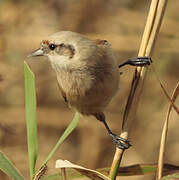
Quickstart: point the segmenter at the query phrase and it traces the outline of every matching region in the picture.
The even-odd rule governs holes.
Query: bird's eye
[[[54,44],[49,44],[49,46],[50,50],[54,50],[56,47],[56,45]]]

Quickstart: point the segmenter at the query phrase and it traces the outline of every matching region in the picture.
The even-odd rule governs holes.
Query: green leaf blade
[[[41,167],[48,162],[58,148],[63,142],[71,133],[75,128],[77,126],[80,114],[77,112],[76,112],[74,117],[73,119],[66,129],[62,135],[59,139],[58,141],[47,157],[46,159],[43,163]]]
[[[6,156],[1,152],[0,153],[0,170],[2,171],[14,180],[24,180],[24,179],[21,175],[17,170]]]
[[[35,80],[33,72],[31,71],[26,62],[24,62],[24,69],[25,87],[25,105],[26,115],[27,133],[28,152],[29,162],[30,174],[31,178],[32,178],[35,172],[35,167],[37,156],[38,149],[37,134],[36,114],[36,99],[35,84]]]

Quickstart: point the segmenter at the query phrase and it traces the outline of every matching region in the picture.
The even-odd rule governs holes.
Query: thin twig
[[[179,116],[179,109],[175,104],[173,100],[172,102],[172,100],[167,92],[160,79],[158,76],[156,71],[154,67],[152,67],[153,71],[155,74],[155,76],[161,87],[161,88],[169,102],[170,102],[170,104],[174,109],[177,113]]]
[[[63,179],[63,180],[67,180],[66,169],[65,168],[61,168],[61,172]]]
[[[156,180],[160,179],[162,176],[164,161],[164,155],[166,144],[167,135],[168,127],[170,113],[173,106],[170,102],[168,109],[166,119],[164,123],[163,129],[162,132],[160,147],[159,153],[158,166],[157,172],[156,175]],[[172,98],[172,102],[174,103],[176,99],[179,94],[179,83],[178,83],[173,93]]]
[[[151,56],[152,51],[155,43],[156,38],[158,34],[164,13],[167,0],[152,0],[147,20],[140,48],[138,55],[139,56]],[[137,67],[134,73],[130,91],[123,118],[122,132],[120,136],[126,139],[128,139],[128,137],[132,123],[134,123],[134,120],[139,100],[143,85],[146,75],[146,69],[148,68]],[[112,180],[116,179],[117,169],[120,165],[120,164],[124,150],[116,148],[116,150],[111,168],[109,176]]]

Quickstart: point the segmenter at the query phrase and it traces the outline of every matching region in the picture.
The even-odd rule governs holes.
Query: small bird
[[[117,61],[112,51],[111,45],[105,40],[91,40],[82,35],[81,34],[69,31],[60,31],[50,36],[46,39],[41,41],[40,48],[31,53],[28,57],[43,56],[47,56],[50,62],[52,67],[55,71],[58,83],[61,94],[68,106],[74,109],[81,114],[87,116],[91,115],[104,124],[106,128],[108,133],[111,137],[116,146],[126,150],[130,145],[129,141],[122,138],[113,133],[110,129],[105,119],[104,110],[119,89],[119,79],[120,75],[119,68],[127,64],[132,65],[138,66],[142,66],[150,64],[150,59],[147,57],[137,58],[129,60],[118,67]]]

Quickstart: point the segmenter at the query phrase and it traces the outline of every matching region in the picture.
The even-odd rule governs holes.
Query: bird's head
[[[72,41],[76,38],[72,32],[66,31],[61,31],[50,36],[46,39],[41,41],[40,46],[41,47],[31,53],[28,57],[47,56],[52,63],[57,63],[55,62],[62,63],[66,63],[72,59],[75,55],[75,43]],[[73,35],[73,39],[72,37]]]
[[[69,67],[67,66],[74,67],[80,67],[84,65],[90,61],[93,61],[94,57],[97,56],[97,46],[95,42],[81,35],[81,34],[69,31],[61,31],[59,32],[54,34],[50,36],[46,39],[41,41],[40,46],[40,48],[32,52],[28,57],[45,56],[47,56],[50,61],[52,65],[56,65],[60,67]]]

